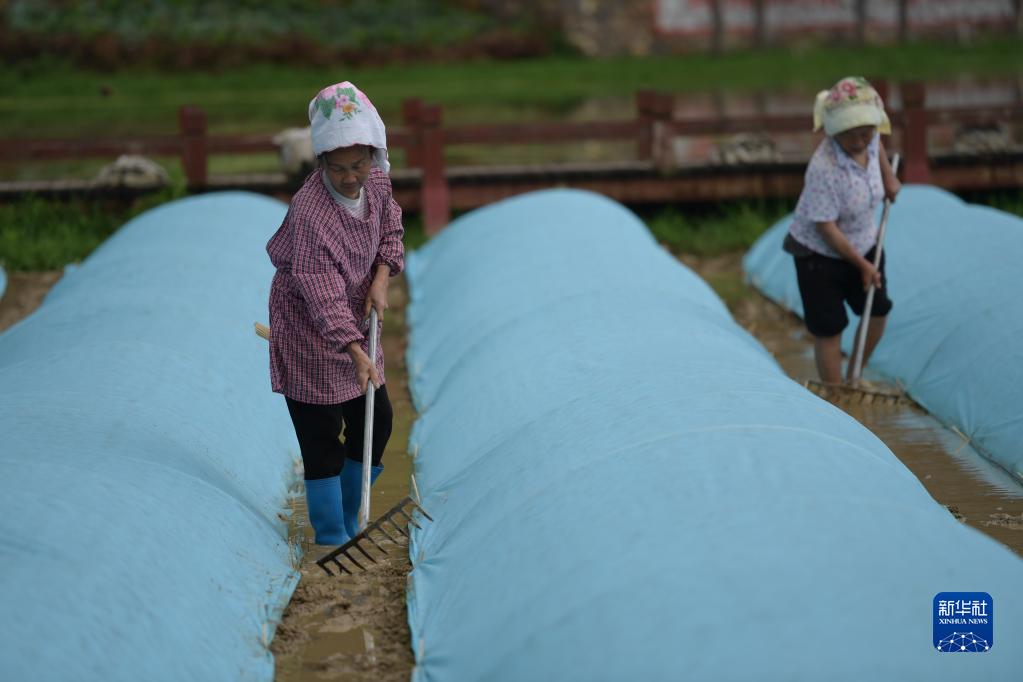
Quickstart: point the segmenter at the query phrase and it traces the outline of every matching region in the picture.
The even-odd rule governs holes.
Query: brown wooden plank
[[[812,128],[812,117],[808,115],[788,115],[784,116],[768,116],[734,117],[722,119],[674,119],[666,123],[671,134],[683,136],[731,134],[754,132],[810,132]]]
[[[948,123],[957,123],[967,125],[975,125],[995,122],[1004,123],[1015,123],[1023,119],[1023,106],[1017,105],[1003,105],[986,107],[954,108],[935,110],[925,110],[928,125]]]
[[[446,144],[531,144],[593,140],[625,140],[634,139],[638,133],[638,122],[633,120],[609,121],[475,125],[455,126],[443,129]]]
[[[0,140],[0,158],[7,160],[94,158],[102,157],[114,157],[124,154],[157,155],[175,155],[180,153],[181,143],[177,135],[132,139],[9,139]]]
[[[258,153],[277,152],[279,148],[277,144],[273,142],[272,135],[249,135],[247,136],[213,136],[207,137],[207,148],[212,153]]]

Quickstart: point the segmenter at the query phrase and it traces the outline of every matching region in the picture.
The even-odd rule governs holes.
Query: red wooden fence
[[[419,203],[427,233],[434,233],[449,221],[451,201],[449,173],[445,165],[445,146],[460,144],[505,145],[589,141],[618,141],[635,143],[638,162],[655,162],[658,140],[670,136],[703,136],[755,131],[768,133],[807,132],[810,126],[809,115],[766,115],[681,119],[673,118],[674,96],[645,90],[636,94],[636,117],[632,120],[555,123],[489,124],[443,127],[442,107],[415,99],[406,100],[402,107],[403,126],[389,130],[389,145],[404,149],[408,167],[421,172]],[[129,140],[0,140],[0,161],[94,157],[108,157],[123,154],[180,155],[188,187],[195,192],[209,187],[208,162],[209,155],[277,152],[271,135],[210,136],[204,111],[188,106],[179,109],[179,135]],[[902,83],[901,88],[903,107],[889,113],[894,127],[900,131],[905,180],[925,184],[932,177],[927,151],[928,126],[949,122],[980,123],[995,120],[1016,122],[1023,118],[1023,108],[1018,104],[979,110],[962,108],[938,110],[925,110],[925,89],[921,83]],[[888,90],[884,82],[875,82],[885,99]]]

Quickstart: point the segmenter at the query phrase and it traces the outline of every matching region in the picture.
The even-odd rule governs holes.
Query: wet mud
[[[8,272],[6,288],[0,300],[0,333],[33,312],[42,302],[47,292],[61,278],[62,270],[53,271],[25,272]]]
[[[333,548],[313,545],[311,529],[307,525],[304,504],[296,502],[294,531],[301,539],[305,553],[301,560],[301,579],[279,625],[271,647],[276,663],[275,680],[285,680],[408,681],[413,664],[405,606],[406,577],[410,568],[406,547],[380,541],[387,555],[371,550],[378,563],[351,575],[328,575],[314,561]]]

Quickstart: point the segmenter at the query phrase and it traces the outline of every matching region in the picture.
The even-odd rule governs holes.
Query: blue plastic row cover
[[[418,680],[719,680],[1019,679],[1023,651],[1013,643],[1023,636],[1023,562],[1006,548],[956,521],[869,430],[787,378],[761,346],[733,322],[725,307],[699,278],[658,246],[636,216],[608,199],[581,191],[551,190],[511,199],[463,216],[408,260],[411,390],[420,414],[410,443],[424,506],[435,520],[414,533],[408,606]],[[980,656],[940,655],[932,643],[932,603],[937,592],[989,591],[995,602],[995,647]]]
[[[172,202],[132,220],[54,287],[38,311],[0,336],[0,604],[0,678],[7,680],[271,680],[275,669],[268,648],[278,616],[296,585],[283,512],[298,450],[283,400],[270,392],[266,343],[253,334],[252,321],[264,319],[272,269],[263,247],[286,213],[283,203],[248,193],[221,193]]]

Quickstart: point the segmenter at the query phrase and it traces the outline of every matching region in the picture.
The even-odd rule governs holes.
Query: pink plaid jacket
[[[368,206],[367,220],[355,218],[332,198],[323,182],[319,168],[309,175],[293,198],[283,224],[267,244],[267,251],[276,270],[271,287],[269,306],[271,328],[270,367],[272,389],[296,401],[317,404],[339,404],[363,394],[356,380],[354,365],[344,348],[353,341],[360,341],[368,354],[368,324],[363,324],[363,311],[376,264],[385,263],[394,275],[402,271],[404,263],[402,211],[393,198],[389,176],[374,167],[363,190]],[[384,364],[381,344],[375,362],[383,382]]]

